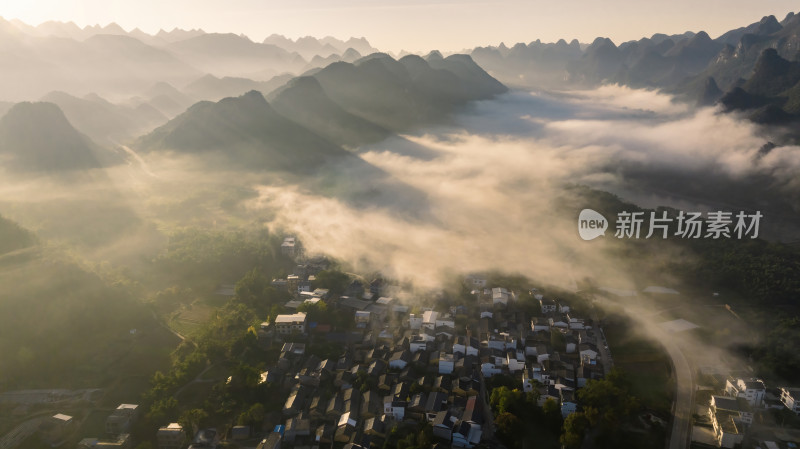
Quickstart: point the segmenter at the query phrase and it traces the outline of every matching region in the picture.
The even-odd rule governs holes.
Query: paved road
[[[691,427],[691,422],[694,403],[695,384],[691,367],[683,352],[675,335],[666,332],[658,328],[657,335],[672,360],[676,382],[676,390],[673,405],[673,423],[667,447],[669,449],[684,449],[690,447]]]
[[[686,449],[691,445],[691,422],[694,403],[694,395],[696,387],[692,369],[681,347],[682,340],[679,335],[665,331],[658,325],[659,317],[652,315],[652,310],[647,310],[627,300],[624,305],[627,313],[644,327],[652,332],[652,336],[663,345],[672,362],[676,384],[676,389],[672,412],[673,416],[671,432],[667,444],[667,449]]]

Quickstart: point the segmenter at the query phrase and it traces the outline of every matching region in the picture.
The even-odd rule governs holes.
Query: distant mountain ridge
[[[306,37],[295,40],[274,36],[262,42],[254,42],[246,36],[229,33],[207,33],[201,29],[161,31],[151,35],[138,29],[127,31],[115,23],[81,27],[71,22],[46,22],[34,27],[17,20],[9,21],[0,17],[0,50],[4,54],[0,61],[0,101],[32,101],[52,91],[62,91],[79,98],[91,92],[103,96],[136,95],[153,84],[163,82],[182,87],[208,74],[218,77],[248,78],[256,82],[262,82],[287,73],[294,75],[341,60],[352,62],[366,54],[376,51],[365,38],[336,39],[329,36],[321,39]]]
[[[313,170],[333,160],[349,160],[355,156],[341,147],[353,148],[385,138],[392,134],[411,130],[418,126],[440,123],[471,101],[487,99],[505,92],[507,88],[485,72],[468,55],[454,55],[444,58],[432,54],[428,60],[415,56],[407,56],[399,61],[385,54],[375,53],[353,63],[337,62],[307,75],[295,78],[271,93],[269,103],[261,92],[251,91],[242,96],[225,98],[216,103],[207,101],[200,102],[138,141],[136,147],[145,151],[170,151],[213,154],[225,158],[235,164],[260,169],[299,172]]]
[[[29,172],[55,172],[78,171],[103,167],[111,162],[110,157],[104,157],[99,147],[86,136],[75,130],[58,107],[52,103],[26,103],[15,104],[0,120],[0,156],[3,160],[2,166],[7,169]]]
[[[327,158],[347,155],[344,150],[318,136],[306,128],[278,114],[259,92],[251,91],[242,96],[226,98],[216,103],[206,101],[195,104],[185,112],[140,140],[137,147],[147,150],[170,150],[200,154],[211,152],[224,155],[238,165],[279,170],[298,171],[315,168],[324,163]]]
[[[727,110],[767,108],[755,114],[761,123],[792,121],[799,87],[794,90],[795,71],[794,64],[800,54],[800,15],[789,13],[781,22],[772,15],[746,26],[731,30],[713,39],[703,31],[669,36],[661,34],[617,45],[609,39],[600,37],[583,49],[575,40],[569,44],[562,40],[554,44],[543,44],[538,41],[527,44],[517,44],[510,48],[505,46],[476,48],[471,52],[477,62],[502,81],[551,87],[578,86],[593,86],[604,83],[616,83],[639,88],[657,88],[698,104],[711,105],[725,97],[724,104]]]

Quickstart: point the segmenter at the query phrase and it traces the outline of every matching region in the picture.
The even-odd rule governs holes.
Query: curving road
[[[681,347],[682,340],[679,335],[665,331],[660,327],[656,317],[652,315],[653,311],[646,309],[631,302],[624,302],[626,313],[651,333],[652,337],[663,345],[672,362],[676,386],[672,412],[672,428],[666,445],[666,449],[684,449],[689,448],[691,435],[691,423],[694,403],[695,383],[691,366]],[[601,305],[604,299],[596,298]]]
[[[692,369],[677,341],[675,335],[666,332],[657,326],[653,326],[657,330],[654,335],[663,345],[672,361],[676,383],[675,398],[673,404],[673,412],[672,428],[667,445],[667,449],[684,449],[690,447],[691,429],[691,422],[693,409],[695,386]]]

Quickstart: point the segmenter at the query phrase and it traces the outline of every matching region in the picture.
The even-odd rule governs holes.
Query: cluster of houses
[[[713,444],[719,447],[732,448],[742,443],[758,412],[770,409],[788,409],[796,414],[800,414],[800,389],[783,387],[773,391],[769,390],[761,379],[728,377],[725,381],[724,392],[719,395],[712,395],[706,410],[706,414],[713,430]],[[781,447],[778,442],[765,440],[762,445],[766,447]]]
[[[107,418],[105,422],[105,435],[100,438],[84,438],[77,445],[77,449],[110,448],[118,448],[123,449],[131,447],[130,429],[138,418],[139,405],[133,404],[120,404]],[[39,437],[45,443],[54,447],[59,446],[72,437],[77,429],[77,423],[75,417],[59,413],[44,419],[39,427]]]
[[[567,304],[546,298],[535,290],[531,291],[541,312],[532,317],[517,308],[517,294],[502,287],[486,288],[484,280],[473,292],[477,300],[478,308],[453,307],[448,310],[423,309],[417,313],[390,297],[378,295],[383,291],[372,284],[352,296],[328,297],[327,292],[297,290],[297,301],[319,301],[354,314],[354,329],[347,332],[315,333],[305,313],[286,313],[263,325],[258,337],[273,341],[289,334],[313,334],[314,338],[343,343],[343,354],[337,359],[322,359],[306,352],[306,345],[297,341],[284,343],[279,361],[261,376],[262,382],[279,383],[291,391],[282,410],[284,423],[263,440],[259,447],[274,448],[282,442],[294,445],[346,444],[351,449],[380,447],[392,428],[428,422],[438,441],[454,447],[474,448],[485,435],[492,416],[487,401],[486,380],[497,375],[511,376],[519,381],[526,392],[538,390],[541,404],[550,399],[560,404],[563,417],[576,411],[575,391],[585,385],[588,380],[602,378],[608,368],[598,347],[602,333],[572,311]]]

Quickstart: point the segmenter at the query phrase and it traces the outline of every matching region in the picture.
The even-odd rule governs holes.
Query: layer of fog
[[[760,158],[756,155],[766,141],[752,124],[709,108],[696,110],[655,92],[608,86],[596,90],[552,93],[513,92],[497,100],[478,103],[452,126],[430,129],[418,135],[403,136],[415,146],[415,153],[408,152],[409,142],[392,139],[361,149],[363,158],[406,183],[426,193],[433,219],[421,220],[385,210],[356,208],[336,199],[317,196],[301,189],[264,185],[250,208],[276,211],[267,226],[294,231],[312,252],[327,253],[350,263],[357,270],[370,272],[377,270],[423,287],[437,287],[447,274],[496,269],[523,274],[567,287],[587,275],[619,288],[633,285],[625,265],[606,260],[605,249],[614,243],[612,228],[605,237],[588,243],[581,240],[577,232],[577,211],[558,210],[566,198],[565,185],[580,184],[618,193],[625,199],[702,211],[721,204],[708,204],[693,198],[666,197],[656,192],[627,191],[628,183],[618,168],[684,172],[701,178],[713,174],[731,179],[765,173],[779,184],[791,185],[800,162],[800,151],[794,147],[778,148]]]

